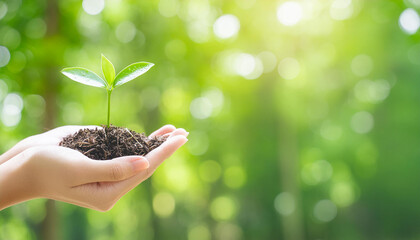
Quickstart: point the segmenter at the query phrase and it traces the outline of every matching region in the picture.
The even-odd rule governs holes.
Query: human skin
[[[66,136],[84,128],[94,128],[98,126],[66,126],[57,128],[42,134],[29,137],[21,141],[0,157],[0,210],[27,200],[38,198],[46,198],[65,202],[100,211],[109,211],[122,196],[151,176],[158,166],[186,142],[188,134],[185,130],[171,125],[166,125],[154,132],[150,136],[168,135],[168,139],[160,146],[143,157],[139,156],[127,156],[105,161],[91,159],[76,150],[58,146],[59,142]]]

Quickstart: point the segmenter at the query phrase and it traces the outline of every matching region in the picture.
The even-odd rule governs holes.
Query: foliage
[[[119,72],[115,78],[115,69],[112,63],[102,54],[101,56],[102,62],[102,70],[105,80],[100,77],[95,73],[87,69],[79,67],[64,68],[61,72],[70,79],[83,84],[90,86],[105,88],[107,91],[108,101],[108,105],[107,126],[110,127],[110,110],[111,94],[113,89],[126,83],[138,77],[148,71],[155,64],[146,62],[140,62],[134,63],[128,66]]]
[[[63,66],[83,66],[96,72],[100,71],[96,58],[102,52],[112,60],[118,70],[141,57],[157,64],[159,69],[143,76],[145,81],[133,81],[130,88],[113,93],[113,123],[148,133],[169,122],[190,131],[189,143],[159,168],[151,178],[126,195],[110,212],[100,213],[66,204],[57,203],[59,239],[259,239],[420,239],[420,230],[417,225],[420,208],[416,200],[420,198],[418,174],[420,170],[420,109],[417,105],[420,101],[420,47],[417,29],[419,5],[415,0],[393,1],[372,0],[276,1],[236,0],[228,1],[184,0],[133,1],[92,0],[0,1],[0,45],[8,49],[10,56],[0,47],[0,147],[2,152],[21,139],[55,126],[71,124],[102,124],[106,109],[98,108],[103,102],[102,90],[81,88],[58,73]],[[45,200],[35,200],[0,212],[0,239],[45,239],[42,230],[47,218]],[[105,74],[105,79],[111,79],[112,71]]]

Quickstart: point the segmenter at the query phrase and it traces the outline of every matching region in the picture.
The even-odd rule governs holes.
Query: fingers
[[[98,182],[111,182],[124,180],[129,178],[133,176],[137,173],[149,168],[149,163],[146,158],[139,156],[126,156],[124,157],[116,158],[112,160],[91,160],[86,162],[87,166],[85,169],[85,183]]]
[[[180,135],[187,137],[189,135],[189,131],[188,133],[185,129],[181,128],[179,128],[175,130],[170,133],[164,134],[165,135],[169,136],[167,137],[169,138]]]
[[[186,137],[182,135],[178,135],[169,138],[159,147],[150,152],[146,157],[149,161],[150,167],[144,171],[137,174],[133,177],[115,184],[115,189],[121,192],[122,195],[126,193],[148,178],[164,160],[168,158],[178,149],[188,141]]]
[[[175,126],[171,125],[166,125],[162,127],[151,134],[150,135],[149,137],[153,137],[162,135],[173,132],[175,130],[176,130]]]
[[[153,172],[163,161],[171,156],[174,152],[188,141],[188,140],[182,133],[178,133],[177,135],[169,137],[161,146],[155,149],[148,154],[147,153],[146,157],[149,161],[150,165],[149,172]]]

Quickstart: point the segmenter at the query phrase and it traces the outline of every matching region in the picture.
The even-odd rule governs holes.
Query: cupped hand
[[[14,188],[23,190],[26,194],[17,198],[18,202],[34,198],[47,198],[61,201],[101,211],[108,211],[125,194],[150,176],[162,162],[174,153],[180,147],[187,142],[187,132],[183,129],[177,129],[171,125],[167,125],[154,132],[150,136],[168,135],[168,139],[160,146],[145,156],[127,156],[105,161],[91,159],[76,150],[58,146],[58,144],[64,136],[75,132],[82,128],[87,128],[82,126],[71,126],[61,127],[39,135],[34,136],[24,140],[19,148],[15,148],[14,156],[0,166],[6,168],[10,165],[12,169],[19,169],[15,177],[21,178],[13,181],[23,185],[28,185],[28,188]],[[10,202],[4,206],[0,206],[0,210],[14,203]]]

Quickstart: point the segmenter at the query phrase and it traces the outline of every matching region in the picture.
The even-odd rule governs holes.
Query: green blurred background
[[[420,239],[420,145],[420,76],[419,0],[392,1],[382,0],[300,0],[293,1],[269,0],[163,0],[157,1],[109,0],[8,0],[0,3],[0,152],[4,152],[21,139],[61,125],[78,124],[104,124],[106,120],[106,93],[102,89],[87,87],[67,79],[58,72],[64,67],[75,66],[85,67],[100,73],[100,54],[104,53],[115,65],[117,72],[132,62],[149,61],[157,64],[148,73],[113,92],[111,120],[113,124],[149,133],[168,122],[191,131],[188,144],[162,165],[152,177],[121,199],[111,211],[102,213],[67,204],[39,199],[20,204],[0,212],[0,239],[186,239],[190,240],[283,239]]]

